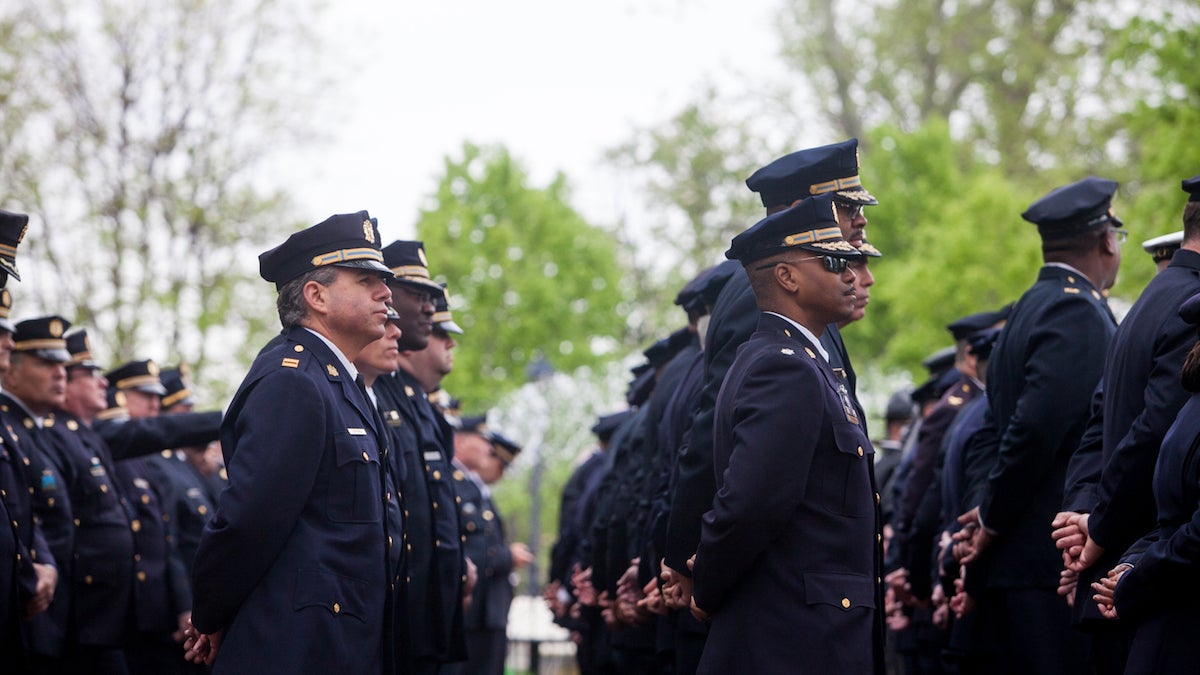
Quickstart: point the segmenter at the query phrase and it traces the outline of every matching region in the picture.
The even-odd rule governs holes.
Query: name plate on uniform
[[[441,452],[435,451],[425,451],[423,456],[425,461],[438,461],[444,458]]]
[[[347,428],[347,433],[353,436],[363,436],[367,435],[365,428]]]

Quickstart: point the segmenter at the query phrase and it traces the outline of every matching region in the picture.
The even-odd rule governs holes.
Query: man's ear
[[[785,291],[789,293],[793,293],[797,291],[802,284],[795,266],[786,264],[775,265],[772,271],[773,276],[777,285]]]
[[[308,306],[310,311],[322,315],[328,313],[328,302],[329,298],[326,287],[315,281],[310,280],[306,282],[303,288],[303,296]]]

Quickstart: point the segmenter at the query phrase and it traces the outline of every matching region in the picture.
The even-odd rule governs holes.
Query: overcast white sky
[[[614,222],[628,197],[602,159],[603,151],[627,139],[634,127],[656,124],[693,99],[704,81],[715,81],[728,91],[739,91],[751,81],[778,81],[783,73],[773,21],[781,0],[610,0],[586,3],[575,0],[453,0],[438,2],[339,0],[327,8],[328,24],[322,30],[341,100],[363,103],[341,107],[346,117],[325,130],[327,141],[286,159],[288,188],[298,197],[300,210],[315,222],[332,213],[366,208],[379,217],[385,238],[410,236],[422,200],[434,190],[445,155],[456,155],[463,141],[505,144],[541,186],[559,170],[567,174],[574,189],[574,204],[592,223]]]

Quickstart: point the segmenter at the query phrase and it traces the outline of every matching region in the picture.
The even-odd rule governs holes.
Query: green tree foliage
[[[31,225],[20,254],[27,281],[15,287],[18,315],[54,311],[92,329],[96,346],[112,363],[151,356],[163,361],[187,360],[209,392],[218,397],[277,326],[270,289],[256,277],[255,255],[299,225],[286,220],[287,199],[256,188],[254,172],[280,143],[297,139],[307,123],[294,82],[313,83],[314,42],[303,27],[312,18],[304,1],[164,0],[81,4],[57,0],[10,2],[0,14],[4,58],[0,64],[0,180],[5,186],[5,207],[31,213]]]
[[[600,361],[620,344],[625,325],[614,240],[605,232],[591,225],[570,207],[567,182],[561,174],[544,187],[531,186],[524,170],[503,147],[481,147],[465,143],[460,157],[445,160],[445,173],[437,189],[434,208],[422,211],[415,230],[425,243],[432,274],[449,283],[451,310],[466,333],[460,340],[450,390],[472,410],[489,405],[525,381],[527,367],[540,353],[557,369],[565,372]]]
[[[636,344],[646,343],[679,326],[677,308],[667,309],[679,289],[702,269],[722,259],[731,237],[761,216],[761,204],[742,182],[761,164],[761,158],[767,153],[763,140],[751,132],[746,120],[731,112],[729,103],[720,100],[715,89],[708,86],[698,100],[687,105],[660,126],[635,130],[630,139],[607,152],[607,160],[630,176],[646,197],[648,212],[636,218],[636,232],[619,230],[623,250],[630,252],[632,296],[646,316],[631,327]],[[653,250],[653,256],[644,262],[633,259],[639,251]]]
[[[1133,243],[1181,229],[1181,213],[1186,197],[1180,190],[1180,181],[1200,173],[1200,146],[1190,140],[1200,137],[1200,73],[1194,65],[1200,61],[1200,8],[1190,6],[1163,13],[1133,19],[1114,42],[1112,56],[1113,71],[1129,78],[1141,93],[1128,105],[1120,108],[1113,140],[1129,156],[1117,175],[1124,182],[1122,194],[1135,197],[1118,213],[1125,221]],[[1127,297],[1136,295],[1155,271],[1148,259],[1135,252],[1126,255],[1137,259],[1123,261],[1121,277],[1116,290]]]
[[[1035,228],[1018,216],[1037,195],[1018,189],[996,169],[974,162],[969,151],[952,140],[946,122],[934,120],[910,134],[886,127],[875,130],[870,137],[873,150],[862,157],[864,185],[880,200],[879,206],[867,207],[867,237],[885,256],[869,263],[877,284],[871,289],[866,318],[846,328],[844,334],[854,357],[920,372],[920,361],[930,353],[952,342],[944,325],[968,313],[994,309],[1014,300],[1032,283],[1041,264],[1040,244]]]
[[[914,131],[933,118],[950,120],[957,139],[971,144],[976,158],[1001,166],[1010,175],[1026,175],[1052,165],[1089,166],[1104,151],[1104,139],[1096,140],[1096,117],[1103,121],[1109,98],[1120,98],[1126,89],[1122,81],[1103,79],[1105,51],[1124,12],[1116,1],[1024,0],[985,0],[978,2],[925,2],[921,0],[864,0],[847,4],[826,0],[789,0],[780,20],[782,56],[814,94],[803,102],[839,135],[861,137],[877,126],[889,125],[903,132]]]

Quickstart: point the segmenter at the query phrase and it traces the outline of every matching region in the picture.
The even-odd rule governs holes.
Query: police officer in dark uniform
[[[996,458],[982,495],[982,504],[962,516],[964,538],[970,536],[972,551],[962,559],[971,564],[984,554],[987,559],[968,566],[967,583],[986,577],[987,595],[980,601],[1006,672],[1053,673],[1081,672],[1087,654],[1081,636],[1069,629],[1069,607],[1056,593],[1063,561],[1045,527],[1061,508],[1066,468],[1087,422],[1092,392],[1100,379],[1106,351],[1117,325],[1102,293],[1114,284],[1121,259],[1120,245],[1124,235],[1111,204],[1117,185],[1113,181],[1091,177],[1049,192],[1021,215],[1038,228],[1045,262],[1034,285],[1017,301],[989,362],[987,422],[977,437],[991,449],[986,453]]]
[[[71,597],[64,667],[66,672],[127,673],[128,668],[122,648],[127,638],[132,609],[136,552],[132,523],[132,505],[124,498],[117,483],[114,463],[106,443],[90,428],[95,415],[106,408],[106,382],[93,358],[86,330],[78,329],[65,336],[70,359],[66,364],[65,396],[60,406],[44,419],[44,435],[57,456],[74,515],[74,535],[71,576],[63,581]]]
[[[45,435],[44,427],[47,417],[63,402],[66,375],[63,365],[70,360],[63,335],[70,324],[56,315],[19,322],[16,327],[11,367],[2,376],[4,391],[0,396],[0,414],[12,432],[17,435],[28,460],[29,491],[33,499],[33,510],[58,566],[59,579],[50,608],[46,612],[34,616],[30,628],[30,655],[36,670],[55,671],[63,665],[70,612],[70,593],[75,527],[69,492],[63,476],[61,462]]]
[[[55,560],[33,510],[29,456],[19,447],[16,429],[5,419],[4,428],[0,430],[0,496],[5,514],[5,526],[0,538],[0,549],[5,553],[0,565],[0,599],[7,599],[0,609],[0,641],[13,656],[12,663],[18,667],[26,666],[32,637],[32,623],[28,619],[46,611],[53,597],[59,576]],[[8,320],[13,298],[5,286],[9,277],[20,280],[15,261],[16,248],[24,237],[28,222],[28,215],[0,211],[0,375],[9,370],[15,326]]]
[[[366,345],[384,336],[390,292],[383,280],[393,275],[383,263],[377,233],[366,211],[337,215],[290,236],[283,244],[260,255],[260,274],[279,290],[278,306],[285,342],[260,354],[229,406],[220,436],[231,481],[201,539],[194,566],[192,624],[186,645],[189,659],[215,662],[214,672],[391,672],[392,660],[390,567],[387,550],[388,536],[386,503],[394,499],[386,474],[387,435],[360,386],[352,360]]]
[[[851,316],[855,308],[854,275],[846,261],[862,254],[841,236],[833,194],[821,194],[763,220],[736,237],[726,255],[746,267],[761,314],[758,329],[738,353],[718,397],[714,427],[714,470],[719,484],[711,512],[705,513],[700,544],[694,560],[694,612],[713,617],[699,672],[883,672],[881,530],[870,443],[843,378],[834,371],[818,336],[830,325]]]
[[[136,547],[134,597],[134,630],[126,650],[126,659],[132,673],[181,672],[185,666],[178,644],[190,616],[191,595],[185,563],[179,550],[173,511],[169,501],[170,486],[152,466],[152,458],[140,456],[122,458],[116,462],[116,478],[121,491],[133,508],[131,526]],[[104,374],[115,400],[119,401],[129,420],[157,419],[165,389],[161,384],[159,367],[152,359],[129,361]],[[105,420],[97,426],[103,437],[114,426],[123,426],[124,420]]]
[[[469,662],[448,667],[447,672],[464,675],[503,675],[507,649],[506,627],[514,590],[509,574],[532,561],[532,556],[523,544],[506,544],[502,519],[491,498],[489,486],[501,478],[506,467],[520,451],[520,447],[506,438],[487,429],[485,417],[463,417],[462,428],[455,432],[454,485],[461,499],[462,534],[466,553],[478,568],[478,580],[473,590],[465,621]]]
[[[1063,511],[1082,514],[1078,521],[1087,541],[1069,570],[1081,574],[1079,589],[1086,589],[1113,567],[1122,553],[1136,540],[1155,526],[1155,512],[1151,480],[1162,440],[1188,396],[1179,385],[1178,375],[1195,339],[1194,328],[1180,317],[1176,308],[1200,290],[1200,176],[1182,183],[1190,198],[1184,213],[1184,234],[1180,248],[1172,255],[1169,266],[1152,279],[1117,329],[1105,363],[1102,414],[1093,416],[1092,424],[1100,425],[1103,433],[1098,457],[1081,446],[1071,461]],[[1092,645],[1097,667],[1118,673],[1126,657],[1127,631],[1118,629],[1100,616],[1095,604],[1077,596],[1076,615],[1096,637]],[[1059,514],[1065,525],[1072,519],[1069,515]],[[1060,539],[1067,533],[1056,532]]]
[[[1194,672],[1200,660],[1200,642],[1196,639],[1200,626],[1200,589],[1194,573],[1200,563],[1200,539],[1196,526],[1200,519],[1200,394],[1200,343],[1195,342],[1195,327],[1200,324],[1200,293],[1184,302],[1178,313],[1193,329],[1193,346],[1182,369],[1182,386],[1190,395],[1164,438],[1152,479],[1153,491],[1157,512],[1156,527],[1135,543],[1103,581],[1091,587],[1106,607],[1106,616],[1117,618],[1135,628],[1125,672],[1131,675],[1181,675]]]
[[[715,491],[712,464],[712,418],[716,399],[726,373],[740,346],[756,329],[759,314],[747,275],[739,270],[726,283],[712,310],[706,339],[704,382],[686,450],[678,457],[676,486],[668,524],[665,559],[669,581],[664,586],[664,594],[675,607],[687,608],[689,594],[686,561],[697,549],[701,514],[710,508]],[[746,181],[749,188],[760,195],[768,215],[785,210],[797,201],[819,194],[834,194],[839,227],[845,240],[857,247],[864,241],[867,221],[862,207],[879,203],[862,185],[859,170],[857,138],[842,142],[796,152],[776,160],[756,172]],[[856,378],[837,329],[833,327],[822,334],[823,344],[830,355],[831,366],[846,387],[859,421],[865,424],[865,418],[855,396]]]
[[[211,485],[189,460],[191,456],[203,457],[207,445],[198,445],[185,448],[163,450],[158,455],[147,458],[145,467],[162,498],[164,512],[170,519],[172,537],[185,571],[185,579],[190,579],[196,549],[205,526],[215,511],[216,495],[210,494]],[[159,371],[164,392],[160,399],[160,410],[167,414],[176,414],[192,412],[194,405],[190,384],[185,378],[185,371],[179,367]],[[167,413],[168,408],[176,412]]]
[[[442,287],[431,279],[423,245],[420,241],[395,241],[383,249],[384,262],[396,275],[389,283],[401,333],[398,343],[401,351],[400,367],[393,376],[379,378],[373,388],[397,452],[393,460],[403,465],[406,518],[405,549],[408,570],[403,585],[407,616],[401,618],[407,634],[408,669],[415,673],[436,673],[442,664],[466,658],[462,618],[463,587],[466,571],[451,475],[452,440],[444,418],[434,412],[420,379],[410,371],[403,353],[425,350],[431,339],[437,297],[444,295]]]

